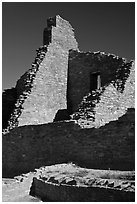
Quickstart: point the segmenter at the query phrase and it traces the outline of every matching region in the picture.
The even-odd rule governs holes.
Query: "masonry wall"
[[[41,124],[45,123],[52,122],[56,114],[59,109],[67,109],[67,103],[66,99],[67,91],[67,83],[68,61],[68,53],[69,49],[78,50],[78,45],[75,39],[73,29],[69,23],[61,18],[60,16],[56,16],[56,23],[54,26],[50,25],[51,33],[51,40],[45,42],[48,43],[41,47],[38,51],[38,55],[34,63],[32,68],[23,75],[17,83],[16,87],[18,95],[18,99],[15,105],[15,109],[11,117],[9,122],[11,129],[16,126],[20,126],[34,124]]]
[[[24,172],[28,172],[45,165],[49,165],[57,163],[69,162],[71,161],[80,166],[90,168],[104,169],[108,169],[133,170],[135,161],[134,148],[135,143],[134,139],[134,122],[135,120],[134,109],[129,109],[126,114],[116,121],[110,123],[97,129],[93,128],[87,129],[81,129],[79,125],[78,125],[73,122],[58,122],[49,124],[41,125],[34,125],[19,127],[12,130],[7,134],[3,135],[2,146],[3,166],[3,176],[7,177],[20,174]]]
[[[11,104],[8,103],[6,108],[9,110],[8,115],[7,115],[7,111],[5,111],[4,106],[5,108],[5,104],[4,103],[3,110],[3,118],[2,116],[3,122],[7,125],[3,127],[4,131],[6,130],[6,131],[15,127],[18,126],[19,121],[18,120],[22,112],[23,108],[22,106],[28,96],[29,95],[30,95],[33,84],[33,82],[39,69],[39,66],[43,59],[47,51],[47,46],[41,46],[40,48],[36,50],[37,52],[37,54],[34,61],[31,65],[30,69],[25,72],[20,78],[17,82],[15,88],[13,88],[14,92],[9,90],[5,90],[5,91],[3,94],[3,104],[5,100],[6,101],[9,101],[11,97],[14,98],[14,102],[12,99],[12,103],[14,104],[9,103]],[[10,117],[8,117],[9,114]],[[10,91],[10,93],[8,92]],[[6,92],[6,96],[5,94]],[[12,110],[11,108],[12,106]],[[14,94],[15,93],[17,94]]]
[[[84,96],[91,92],[90,87],[90,75],[95,72],[100,72],[101,80],[101,86],[103,87],[107,85],[113,81],[114,82],[115,81],[119,86],[120,91],[124,89],[124,85],[127,78],[130,72],[131,64],[133,63],[129,62],[126,62],[124,58],[119,58],[113,55],[109,55],[99,52],[95,53],[87,52],[88,53],[73,51],[71,50],[69,54],[69,58],[68,77],[68,107],[71,113],[72,113],[78,109],[78,106],[82,100]],[[119,82],[121,82],[122,81],[121,85]]]
[[[124,191],[120,190],[115,190],[110,188],[90,187],[81,187],[65,185],[53,185],[52,183],[48,183],[44,181],[41,179],[34,178],[33,181],[31,189],[32,189],[32,196],[34,196],[34,195],[41,198],[43,201],[47,202],[47,200],[51,202],[134,202],[135,200],[135,196],[133,192]]]
[[[109,84],[107,84],[102,88],[98,90],[92,91],[93,92],[86,95],[88,96],[83,97],[82,101],[79,105],[78,109],[73,115],[72,113],[72,118],[76,120],[80,126],[85,128],[100,127],[112,121],[118,120],[118,118],[125,114],[128,108],[134,108],[135,106],[135,64],[131,63],[130,67],[128,69],[128,74],[126,69],[122,67],[122,72],[123,72],[120,77],[118,69],[118,77]]]
[[[8,125],[8,120],[10,119],[11,115],[11,114],[13,111],[15,107],[15,104],[17,100],[17,90],[14,88],[9,89],[5,90],[2,94],[2,128],[5,129]]]

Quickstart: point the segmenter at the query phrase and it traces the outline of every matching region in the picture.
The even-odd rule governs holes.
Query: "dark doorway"
[[[100,88],[101,86],[101,81],[100,72],[93,72],[95,73],[91,73],[90,76],[90,92],[92,92],[92,90],[95,90]]]

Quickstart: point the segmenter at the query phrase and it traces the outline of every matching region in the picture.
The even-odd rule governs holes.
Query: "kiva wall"
[[[134,109],[129,109],[125,115],[120,118],[116,121],[110,123],[98,129],[93,128],[87,129],[81,129],[79,125],[75,124],[73,121],[69,122],[59,122],[42,125],[34,125],[26,126],[15,128],[5,135],[3,135],[2,153],[3,159],[2,158],[3,166],[3,177],[18,175],[22,173],[28,172],[45,165],[49,165],[57,163],[69,162],[73,162],[81,166],[89,168],[105,169],[134,170],[135,166],[134,165],[135,161],[134,148],[135,143],[134,138]]]

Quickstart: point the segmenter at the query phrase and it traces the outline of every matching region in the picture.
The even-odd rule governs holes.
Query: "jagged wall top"
[[[109,85],[112,79],[116,80],[116,84],[120,84],[122,78],[122,87],[127,78],[128,74],[123,65],[124,61],[122,58],[115,57],[112,55],[109,56],[104,54],[87,52],[89,53],[78,52],[78,44],[75,38],[72,26],[58,15],[47,20],[47,27],[44,31],[44,46],[42,46],[37,51],[37,56],[31,68],[19,79],[15,88],[16,90],[17,96],[13,104],[14,111],[10,110],[7,117],[11,116],[9,120],[9,126],[11,129],[16,126],[30,125],[47,123],[53,121],[58,110],[63,109],[69,111],[69,114],[73,114],[77,109],[83,98],[85,96],[90,92],[90,76],[93,71],[98,71],[101,73],[101,77],[103,90],[106,83]],[[98,121],[102,120],[102,115],[100,112],[103,103],[107,109],[109,100],[111,98],[115,104],[116,98],[114,97],[110,97],[110,93],[104,94],[101,92],[101,97],[98,99],[102,100],[97,109],[99,113],[96,117],[92,118],[95,119],[98,117]],[[130,87],[128,82],[127,88],[129,87],[127,94],[121,95],[122,101],[129,99],[128,104],[134,101],[132,95],[133,95],[134,87]],[[92,106],[88,107],[85,107],[88,108],[89,114],[91,118],[95,109],[91,110]],[[82,116],[88,110],[80,109],[80,119],[81,117],[81,110],[82,110]],[[114,90],[114,96],[119,97],[119,93]],[[110,76],[105,79],[108,71]],[[91,105],[95,101],[92,97]],[[113,117],[107,117],[103,115],[103,117],[113,119]],[[107,96],[109,97],[107,100],[103,99]],[[75,116],[77,112],[72,118],[77,120]],[[108,114],[113,112],[108,110]],[[69,53],[72,48],[74,50]],[[125,114],[124,110],[121,114]],[[121,108],[124,109],[125,105]],[[118,102],[118,108],[119,106],[119,100]],[[101,117],[99,118],[100,113]]]
[[[68,63],[69,49],[78,50],[78,44],[74,36],[73,28],[67,21],[63,19],[59,16],[56,16],[48,19],[47,23],[47,27],[44,31],[44,45],[38,51],[37,55],[30,71],[21,77],[16,86],[17,92],[19,96],[15,105],[14,111],[9,121],[9,126],[11,129],[16,126],[20,126],[27,125],[48,123],[53,121],[58,110],[63,109],[67,109],[67,87]]]
[[[62,47],[62,48],[67,50],[71,49],[78,50],[78,44],[75,38],[74,34],[74,30],[68,21],[65,20],[58,15],[57,16],[50,18],[47,21],[47,27],[44,31],[45,35],[44,33],[43,40],[43,44],[47,44],[51,43],[57,46]]]

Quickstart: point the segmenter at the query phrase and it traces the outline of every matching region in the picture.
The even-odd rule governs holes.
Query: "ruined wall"
[[[89,52],[85,53],[78,50],[78,45],[75,39],[73,29],[70,24],[59,16],[47,19],[47,27],[44,31],[43,45],[37,51],[37,55],[30,69],[18,80],[15,88],[17,92],[17,99],[14,110],[8,123],[10,128],[11,129],[17,126],[20,126],[32,124],[41,124],[61,120],[70,119],[70,114],[73,114],[72,119],[77,120],[81,127],[98,127],[118,118],[124,114],[128,108],[134,107],[133,104],[125,107],[123,101],[128,99],[133,101],[134,93],[130,89],[134,90],[134,80],[131,80],[133,83],[127,82],[129,75],[134,75],[134,71],[131,72],[132,62],[128,62],[124,59],[111,54],[108,55],[100,52],[93,53]],[[101,89],[91,91],[91,74],[95,72],[100,72],[101,82]],[[107,107],[113,105],[115,107],[117,102],[118,112],[114,107],[112,111]],[[105,115],[103,112],[104,108],[106,111]],[[85,120],[89,121],[85,124]]]
[[[129,62],[126,62],[124,58],[119,58],[116,56],[111,54],[109,55],[99,52],[95,53],[87,52],[88,53],[74,51],[70,51],[69,56],[68,78],[68,96],[67,94],[68,102],[68,108],[69,108],[71,113],[72,113],[78,109],[78,106],[82,100],[84,96],[85,96],[91,92],[90,90],[90,86],[91,82],[90,79],[90,75],[95,72],[100,72],[101,80],[101,86],[103,87],[109,84],[113,81],[119,86],[117,86],[120,92],[124,89],[124,85],[127,78],[130,72],[131,64],[133,63]]]
[[[11,114],[13,111],[15,107],[15,104],[17,100],[17,92],[16,88],[13,88],[5,90],[4,91],[2,94],[2,129],[5,129],[6,128],[8,124],[8,120],[10,119],[11,115]]]
[[[47,26],[44,30],[43,35],[43,45],[49,45],[47,44],[51,43],[52,39],[52,26],[56,26],[56,15],[55,17],[51,17],[47,19]]]
[[[74,36],[73,30],[69,23],[56,15],[56,24],[50,26],[51,35],[37,51],[37,56],[31,67],[18,81],[15,90],[17,99],[16,104],[13,97],[10,104],[13,109],[13,100],[15,104],[15,109],[9,121],[9,125],[11,129],[18,126],[23,126],[12,130],[8,133],[3,135],[3,176],[8,176],[19,175],[20,173],[27,172],[43,165],[46,165],[71,161],[81,166],[92,168],[111,169],[130,170],[134,169],[134,103],[134,85],[135,81],[134,76],[134,64],[132,67],[132,62],[127,63],[124,59],[102,53],[79,53],[78,46]],[[90,73],[100,71],[102,88],[101,89],[90,92]],[[62,119],[62,114],[65,119],[70,117],[66,109],[71,113],[75,112],[71,117],[76,121],[59,122],[42,125],[36,125],[51,122]],[[71,51],[69,56],[70,48],[78,51]],[[88,127],[90,129],[83,129]]]
[[[56,112],[60,109],[66,109],[67,107],[66,97],[67,91],[67,81],[68,59],[68,53],[69,49],[78,50],[78,45],[76,41],[74,36],[73,29],[69,23],[61,18],[60,16],[56,16],[56,26],[52,26],[51,35],[51,44],[42,46],[38,51],[38,55],[31,71],[26,72],[17,83],[17,86],[16,86],[19,96],[17,103],[15,105],[16,107],[12,116],[9,123],[11,128],[15,126],[21,126],[31,124],[40,124],[45,123],[52,122],[55,116]],[[42,54],[42,60],[40,59]]]
[[[35,195],[36,196],[41,198],[42,200],[43,201],[48,202],[46,201],[55,202],[134,202],[135,200],[135,196],[134,192],[125,191],[119,190],[115,190],[111,188],[101,188],[97,186],[95,187],[84,187],[72,185],[63,185],[59,184],[59,185],[46,182],[41,179],[37,179],[34,176],[30,194],[33,196]]]
[[[135,106],[135,64],[131,63],[127,73],[126,67],[123,67],[122,72],[123,72],[120,78],[119,71],[118,69],[117,72],[118,78],[116,78],[109,84],[103,87],[103,89],[93,91],[91,94],[89,94],[85,97],[84,98],[79,106],[79,109],[72,116],[72,118],[78,121],[78,125],[79,123],[83,128],[100,127],[110,122],[111,121],[118,120],[118,118],[125,114],[128,108],[134,108]]]
[[[7,118],[7,112],[5,111],[3,106],[3,120],[6,125],[6,126],[3,127],[4,131],[6,131],[15,127],[18,126],[18,119],[20,116],[22,112],[23,107],[22,106],[27,97],[31,92],[31,89],[33,85],[33,80],[34,80],[39,69],[39,66],[43,59],[47,51],[47,47],[46,45],[41,47],[35,51],[37,51],[37,56],[36,56],[34,61],[32,64],[30,69],[21,76],[19,80],[18,80],[14,89],[16,93],[16,97],[15,94],[11,96],[15,98],[14,101],[14,106],[12,109],[8,106],[7,108],[11,111],[9,113],[10,117]],[[4,102],[6,99],[8,102],[9,95],[6,94],[4,98],[4,92],[3,94],[3,98]],[[6,92],[7,94],[7,89]],[[10,105],[9,103],[8,105]]]
[[[44,165],[49,165],[57,163],[69,162],[71,161],[81,166],[89,168],[108,169],[133,170],[134,168],[135,157],[134,146],[135,145],[134,130],[135,114],[134,109],[129,109],[124,116],[123,116],[116,121],[111,122],[108,124],[97,129],[93,128],[87,129],[81,129],[79,125],[78,125],[73,122],[59,122],[42,125],[34,125],[19,127],[12,130],[7,134],[3,135],[2,153],[3,159],[2,158],[3,166],[3,176],[9,176],[18,175],[24,172],[28,172],[37,168]]]

